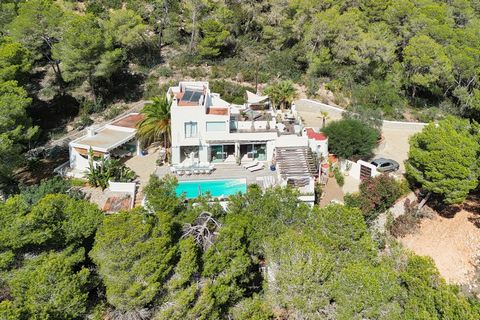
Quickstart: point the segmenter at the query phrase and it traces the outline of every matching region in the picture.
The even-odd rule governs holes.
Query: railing
[[[266,129],[232,129],[231,127],[230,132],[231,133],[252,133],[259,132],[257,133],[268,132],[277,132],[277,130],[276,128]]]

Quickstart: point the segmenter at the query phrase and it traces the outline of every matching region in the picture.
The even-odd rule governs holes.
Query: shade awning
[[[251,92],[247,90],[246,92],[247,94],[247,101],[249,104],[253,104],[262,103],[266,102],[269,98],[268,96],[261,96]]]

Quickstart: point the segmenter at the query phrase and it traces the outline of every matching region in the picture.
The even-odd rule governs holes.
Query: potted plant
[[[334,177],[334,169],[332,165],[332,162],[329,158],[328,162],[329,166],[329,171],[328,176],[331,177],[329,178]]]

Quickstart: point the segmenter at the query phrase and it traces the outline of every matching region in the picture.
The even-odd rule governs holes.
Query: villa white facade
[[[268,162],[272,160],[278,132],[275,114],[268,101],[268,97],[263,97],[251,94],[248,102],[244,105],[233,105],[221,99],[219,94],[210,92],[208,82],[180,82],[178,86],[169,88],[167,95],[172,101],[171,110],[172,146],[172,164],[177,165],[192,157],[194,161],[216,163],[235,163],[256,160],[263,162]]]
[[[260,96],[247,91],[245,105],[235,105],[221,99],[220,95],[210,91],[208,82],[180,82],[178,86],[169,88],[167,98],[171,100],[172,162],[172,172],[189,175],[211,173],[213,167],[225,163],[243,165],[246,174],[250,171],[265,170],[266,175],[271,170],[266,164],[271,165],[277,176],[277,184],[294,186],[299,189],[304,201],[314,203],[314,181],[319,175],[319,162],[328,158],[328,138],[312,128],[304,128],[294,106],[288,111],[275,110],[271,105],[267,96]],[[249,167],[248,163],[253,163],[255,167]]]

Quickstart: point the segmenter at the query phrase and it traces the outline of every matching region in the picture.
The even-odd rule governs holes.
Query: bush
[[[103,114],[104,118],[108,120],[113,119],[121,114],[128,109],[128,106],[124,104],[120,104],[120,105],[113,106],[107,109]]]
[[[405,184],[396,180],[388,175],[384,174],[364,180],[360,185],[360,191],[356,194],[350,194],[345,196],[345,204],[350,207],[356,207],[361,209],[367,222],[371,222],[377,218],[379,214],[385,211],[393,205],[397,199],[403,195],[405,190],[404,188]]]
[[[344,177],[338,168],[335,168],[334,173],[334,175],[338,185],[341,187],[344,185]]]
[[[215,80],[210,82],[210,87],[212,91],[220,94],[223,99],[231,103],[238,104],[243,104],[245,101],[245,95],[247,90],[252,92],[256,91],[253,88],[246,86],[239,85],[233,82],[221,80]]]
[[[158,69],[156,72],[158,76],[163,77],[169,78],[170,77],[173,75],[173,72],[169,67],[163,66],[159,68]]]
[[[404,118],[402,114],[407,101],[397,93],[400,91],[387,81],[383,80],[375,80],[364,86],[358,86],[353,92],[353,99],[355,103],[372,109],[379,109],[387,118],[396,119],[400,119]]]
[[[151,74],[150,74],[145,81],[145,86],[144,93],[143,95],[144,99],[148,99],[152,97],[161,95],[163,93],[160,88],[159,83],[159,79],[157,75]]]
[[[94,122],[87,113],[82,113],[80,116],[79,120],[74,124],[75,129],[82,129],[87,127],[93,124]]]
[[[318,182],[316,182],[314,187],[315,197],[315,203],[320,204],[321,197],[322,193],[322,184]]]
[[[357,119],[344,119],[332,122],[321,130],[329,137],[329,148],[331,152],[342,158],[347,159],[369,158],[372,154],[373,150],[376,146],[380,135],[378,130],[368,125]]]
[[[74,188],[72,188],[71,180],[66,180],[59,177],[55,177],[41,182],[37,185],[27,186],[20,186],[20,193],[24,198],[26,202],[31,205],[35,205],[38,201],[44,197],[49,194],[67,194],[71,197],[77,199],[83,199],[85,195],[81,192],[79,192]]]
[[[69,180],[71,185],[77,187],[81,187],[85,186],[85,185],[87,181],[83,179],[77,178],[73,178]]]
[[[110,180],[117,182],[130,182],[134,180],[137,174],[132,170],[119,162],[120,161],[116,159],[112,159],[104,160],[103,157],[100,164],[94,165],[93,162],[94,161],[90,162],[87,177],[89,184],[95,187],[101,187],[102,189],[106,189]]]

